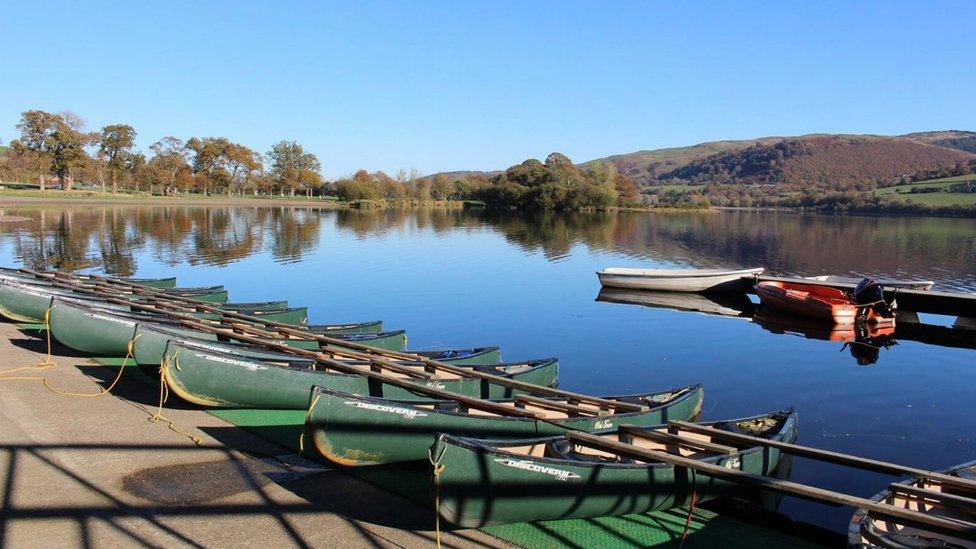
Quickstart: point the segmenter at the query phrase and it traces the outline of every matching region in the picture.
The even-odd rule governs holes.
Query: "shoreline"
[[[242,197],[211,196],[177,197],[145,196],[113,196],[91,195],[60,196],[52,195],[26,196],[18,194],[0,194],[0,205],[60,204],[121,205],[166,205],[189,206],[279,206],[304,207],[319,209],[349,209],[348,203],[316,198],[286,197],[280,198],[258,197],[254,198]]]

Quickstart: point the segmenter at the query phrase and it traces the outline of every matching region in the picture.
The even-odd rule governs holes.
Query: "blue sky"
[[[79,113],[92,128],[119,121],[135,126],[142,148],[163,136],[225,136],[263,152],[279,139],[295,139],[320,156],[328,178],[362,169],[390,171],[414,168],[426,173],[457,169],[498,169],[557,150],[578,161],[637,150],[685,145],[708,140],[829,132],[894,134],[933,129],[976,129],[976,44],[971,40],[976,1],[954,2],[516,2],[127,2],[9,2],[0,11],[0,32],[5,50],[0,100],[0,140],[16,138],[14,127],[21,111],[32,108]]]

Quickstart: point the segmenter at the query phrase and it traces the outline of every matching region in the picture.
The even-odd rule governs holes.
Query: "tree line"
[[[189,193],[238,195],[295,194],[303,191],[306,195],[332,193],[344,200],[409,201],[480,200],[490,207],[535,210],[579,210],[641,205],[642,199],[636,183],[608,162],[580,168],[562,153],[554,152],[542,162],[532,158],[493,175],[480,172],[426,176],[403,170],[392,176],[382,172],[358,171],[353,175],[328,184],[322,177],[320,160],[294,141],[280,141],[264,154],[223,137],[194,137],[184,140],[170,135],[155,142],[144,152],[136,150],[137,130],[128,124],[109,124],[96,131],[86,131],[85,122],[75,114],[31,110],[23,112],[16,127],[20,134],[0,156],[0,180],[38,181],[43,191],[48,176],[56,179],[60,188],[67,191],[80,182],[115,193],[122,189],[166,196]]]
[[[532,158],[497,174],[469,173],[453,176],[443,173],[421,178],[405,176],[402,172],[393,178],[382,172],[369,173],[361,169],[352,178],[336,181],[336,194],[344,200],[418,200],[481,200],[489,207],[531,210],[562,210],[603,209],[619,206],[635,206],[641,204],[641,197],[636,183],[628,176],[618,173],[612,164],[606,162],[586,169],[577,166],[565,155],[554,151],[542,162]]]
[[[308,195],[320,192],[324,183],[319,159],[294,141],[281,140],[263,155],[246,146],[223,137],[194,137],[184,140],[169,135],[150,145],[148,154],[135,150],[136,130],[129,124],[109,124],[96,131],[86,131],[84,120],[72,113],[51,113],[39,110],[24,111],[16,126],[19,136],[0,157],[0,180],[37,180],[44,191],[48,176],[56,179],[60,188],[68,192],[77,181],[98,185],[105,191],[118,192],[119,188],[169,195],[197,192],[204,194],[224,193],[228,195],[304,193]]]

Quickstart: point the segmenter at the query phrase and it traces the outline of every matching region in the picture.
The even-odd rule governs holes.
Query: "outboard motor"
[[[856,327],[855,340],[844,345],[849,347],[850,353],[855,359],[858,365],[862,366],[873,365],[878,361],[881,348],[888,349],[897,344],[892,332],[872,335],[870,329],[862,323]]]
[[[857,305],[866,305],[870,304],[875,313],[884,318],[893,318],[895,314],[892,306],[884,300],[884,287],[872,279],[866,278],[859,282],[853,291],[853,296]],[[862,315],[867,314],[867,307],[862,310]]]

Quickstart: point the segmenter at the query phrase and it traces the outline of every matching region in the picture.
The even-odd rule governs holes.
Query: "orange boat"
[[[857,304],[851,295],[841,290],[830,287],[811,284],[798,284],[770,281],[763,281],[753,286],[763,305],[779,311],[841,324],[855,324],[860,308],[867,308],[866,321],[878,323],[884,322],[893,323],[894,319],[880,316],[871,307]]]

